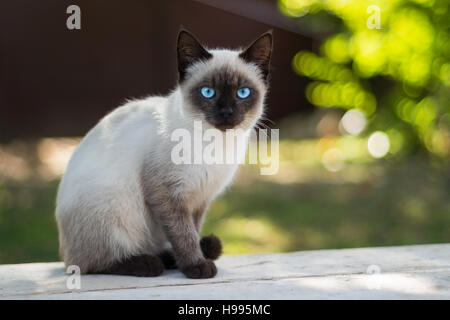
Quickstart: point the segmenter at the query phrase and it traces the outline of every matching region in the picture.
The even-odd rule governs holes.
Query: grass
[[[9,183],[0,185],[0,263],[18,263],[31,262],[54,261],[59,260],[58,253],[58,238],[55,219],[54,218],[54,205],[56,193],[57,181],[52,182],[44,182],[37,184],[25,184]]]
[[[433,169],[414,163],[400,163],[388,168],[361,168],[361,170],[371,170],[370,179],[359,182],[313,181],[284,184],[267,181],[260,181],[247,186],[236,186],[219,199],[211,208],[206,225],[206,230],[216,233],[224,240],[226,252],[231,253],[287,251],[333,248],[340,248],[450,242],[450,224],[449,179]],[[235,221],[232,229],[229,221]],[[379,176],[374,178],[376,171]]]
[[[256,167],[248,166],[242,168],[234,185],[214,202],[210,208],[204,227],[204,234],[214,233],[223,239],[226,253],[284,252],[299,250],[450,242],[450,175],[447,168],[437,167],[420,159],[408,159],[398,162],[382,160],[370,163],[350,163],[337,173],[328,172],[318,164],[300,165],[293,163],[282,163],[277,176],[259,176]],[[54,216],[54,202],[58,181],[19,182],[3,181],[0,185],[0,263],[20,263],[59,260],[57,231]]]

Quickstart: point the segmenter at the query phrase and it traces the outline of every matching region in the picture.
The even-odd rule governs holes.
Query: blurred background
[[[450,242],[450,23],[449,0],[234,0],[118,1],[96,0],[17,0],[0,2],[0,264],[59,260],[54,208],[57,186],[69,158],[80,139],[101,117],[128,99],[168,93],[176,84],[175,39],[181,24],[210,46],[236,47],[246,44],[268,29],[274,29],[275,45],[266,126],[280,129],[280,170],[275,176],[261,176],[257,165],[242,166],[234,185],[210,207],[203,234],[214,233],[222,238],[226,253],[282,252],[301,250]],[[66,9],[71,3],[81,7],[81,30],[68,30]]]

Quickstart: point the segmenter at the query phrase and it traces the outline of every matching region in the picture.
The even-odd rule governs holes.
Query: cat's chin
[[[216,124],[218,125],[214,125],[214,129],[215,128],[221,131],[225,132],[227,130],[237,129],[238,127],[238,125],[221,124]]]
[[[247,130],[247,122],[245,121],[241,121],[237,123],[222,122],[218,122],[210,121],[206,120],[205,122],[207,123],[207,127],[214,129],[216,129],[220,131],[225,132],[228,130]]]

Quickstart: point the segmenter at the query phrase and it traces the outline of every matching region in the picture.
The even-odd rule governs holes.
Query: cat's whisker
[[[258,121],[258,125],[265,129],[267,129],[269,132],[271,129],[268,125],[261,121]]]
[[[263,121],[268,121],[273,125],[277,124],[276,123],[270,119],[264,116],[263,116],[259,119]]]

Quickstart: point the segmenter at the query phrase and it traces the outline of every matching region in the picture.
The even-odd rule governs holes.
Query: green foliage
[[[300,19],[306,15],[322,21],[325,13],[325,19],[339,19],[341,26],[333,31],[323,40],[319,40],[319,52],[301,51],[293,59],[293,69],[300,75],[308,77],[312,80],[306,89],[306,97],[312,104],[322,107],[335,107],[360,110],[368,117],[372,128],[394,132],[411,145],[417,143],[433,154],[447,158],[450,154],[450,35],[449,2],[445,0],[416,0],[412,1],[398,0],[279,0],[279,9],[286,15]],[[376,8],[379,8],[379,28],[372,28],[377,16]]]

